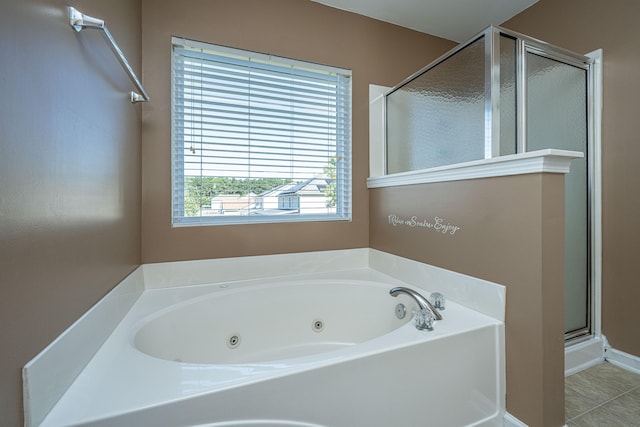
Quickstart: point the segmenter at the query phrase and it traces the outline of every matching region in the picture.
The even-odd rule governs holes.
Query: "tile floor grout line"
[[[601,403],[594,407],[589,409],[584,412],[580,414],[575,416],[569,420],[565,420],[565,423],[568,423],[599,408],[619,398],[636,390],[636,389],[640,389],[640,385],[636,385],[638,386],[635,386],[629,390],[618,395],[606,401]]]
[[[630,388],[623,392],[601,403],[597,404],[593,407],[588,409],[583,412],[565,420],[567,424],[574,422],[590,413],[607,405],[616,400],[621,398],[626,395],[640,389],[640,381],[638,382],[632,381],[632,384],[630,384]],[[587,398],[579,389],[572,391],[574,392],[569,391],[570,394],[580,396]],[[625,371],[632,374],[636,374],[636,371]],[[610,364],[613,366],[618,366],[614,364]],[[625,368],[617,367],[623,370]],[[581,373],[577,373],[574,375],[578,375]]]

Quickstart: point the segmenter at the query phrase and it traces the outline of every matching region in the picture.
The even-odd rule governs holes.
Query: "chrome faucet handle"
[[[446,302],[444,295],[438,292],[431,293],[429,300],[435,308],[439,310],[444,310],[445,308],[445,300]]]
[[[426,330],[430,331],[433,330],[433,326],[435,318],[431,311],[425,308],[417,310],[415,317],[415,327],[419,330]]]

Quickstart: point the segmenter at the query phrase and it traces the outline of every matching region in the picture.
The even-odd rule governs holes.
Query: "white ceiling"
[[[458,42],[464,42],[490,25],[499,25],[537,2],[539,0],[311,0],[318,3],[366,16]]]

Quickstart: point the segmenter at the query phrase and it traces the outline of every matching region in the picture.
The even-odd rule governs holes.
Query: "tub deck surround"
[[[23,367],[23,395],[25,419],[25,426],[38,425],[77,377],[141,295],[144,289],[142,271],[138,268],[126,278],[93,307],[28,363]]]
[[[256,256],[218,259],[146,264],[142,266],[144,277],[145,289],[151,289],[237,281],[253,279],[259,279],[324,272],[328,272],[359,268],[367,268],[369,264],[369,248],[356,249],[298,253]]]
[[[350,426],[358,424],[352,414],[378,407],[387,409],[380,414],[361,415],[366,425],[392,425],[386,400],[410,400],[423,395],[436,405],[433,411],[454,414],[455,421],[442,419],[440,425],[501,425],[504,408],[504,306],[504,287],[461,275],[449,290],[445,283],[431,289],[428,274],[430,267],[416,262],[411,278],[424,284],[417,286],[381,271],[394,272],[409,260],[367,249],[353,250],[295,254],[299,263],[291,263],[290,255],[233,259],[230,264],[217,260],[144,266],[145,290],[102,346],[40,425],[44,426],[93,425],[154,425],[161,419],[165,425],[201,424],[211,422],[212,406],[219,421],[241,420],[291,420],[330,426]],[[380,287],[409,286],[426,294],[436,290],[445,294],[449,303],[433,333],[415,330],[412,320],[400,323],[396,329],[355,345],[342,345],[331,351],[275,360],[250,359],[250,363],[181,363],[152,356],[135,348],[136,333],[145,325],[178,308],[234,292],[238,294],[256,288],[316,285],[323,282],[329,285],[342,282],[349,286],[366,286],[370,283]],[[426,416],[421,398],[395,414],[407,413],[408,420]],[[462,398],[475,403],[470,411],[462,411],[450,396],[466,392]],[[361,393],[363,397],[350,402],[355,412],[346,413],[340,401]],[[484,299],[468,292],[474,282],[485,291]],[[300,267],[315,259],[315,272],[303,274]],[[452,390],[452,384],[468,383],[464,390]],[[259,403],[246,397],[256,393],[262,396]],[[335,411],[318,410],[318,400],[325,409],[335,405]],[[287,403],[284,414],[274,400]],[[390,307],[401,301],[389,296]],[[192,273],[184,280],[180,277],[186,269]],[[447,271],[434,271],[431,278],[440,276]],[[468,307],[478,304],[485,313]],[[258,261],[256,269],[249,268],[251,261]],[[415,365],[410,369],[394,369],[399,366]],[[223,280],[215,281],[218,269]],[[333,292],[331,298],[340,298],[340,293]],[[232,270],[241,278],[234,281]],[[471,358],[469,348],[477,349]],[[454,298],[462,295],[462,304]],[[440,410],[448,404],[450,409]]]
[[[143,265],[144,285],[147,290],[174,287],[281,277],[358,269],[372,269],[426,291],[442,293],[449,299],[502,321],[505,319],[505,290],[504,286],[470,276],[369,248],[354,249],[217,259],[147,264]]]
[[[485,314],[503,322],[505,319],[506,295],[504,287],[491,282],[398,256],[393,255],[374,249],[369,249],[369,264],[371,268],[392,277],[405,282],[419,289],[426,289],[432,292],[440,292],[448,299]]]

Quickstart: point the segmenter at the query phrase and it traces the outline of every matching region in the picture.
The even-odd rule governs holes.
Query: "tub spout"
[[[442,316],[432,304],[427,299],[417,292],[411,289],[404,287],[395,287],[390,290],[390,295],[394,297],[402,293],[406,294],[410,296],[415,300],[419,307],[419,309],[427,309],[433,315],[436,320],[442,320]]]

